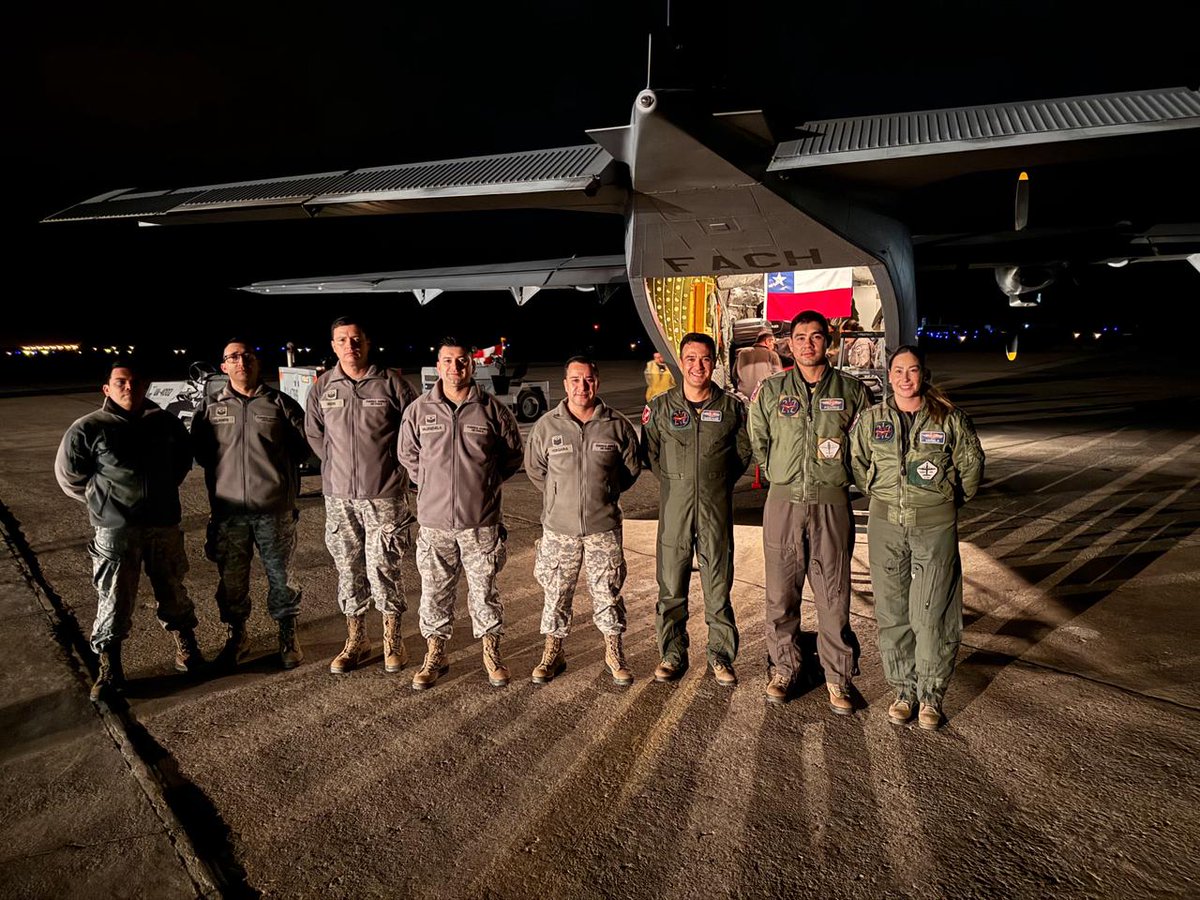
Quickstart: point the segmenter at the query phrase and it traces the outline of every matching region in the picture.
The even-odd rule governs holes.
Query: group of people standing
[[[956,509],[976,492],[984,457],[970,420],[931,385],[919,350],[901,347],[888,362],[892,396],[874,408],[862,383],[827,366],[829,324],[819,313],[805,312],[791,323],[795,368],[762,379],[748,406],[712,383],[717,348],[709,335],[688,333],[679,346],[682,381],[647,401],[641,431],[599,398],[599,366],[577,356],[565,364],[565,399],[537,422],[524,443],[510,409],[474,383],[471,351],[453,337],[438,344],[436,384],[420,397],[398,373],[370,362],[370,340],[359,321],[340,317],[330,328],[337,364],[315,380],[305,409],[264,384],[252,345],[231,339],[221,361],[230,384],[195,413],[190,436],[178,419],[145,400],[147,383],[132,360],[116,360],[104,387],[105,405],[70,426],[59,449],[55,472],[64,491],[87,504],[95,535],[89,547],[100,602],[91,641],[100,661],[92,698],[104,698],[122,684],[120,645],[128,635],[140,571],[145,568],[154,590],[160,622],[176,639],[175,667],[187,673],[204,663],[194,636],[195,613],[182,579],[186,572],[178,489],[194,459],[203,467],[212,513],[205,553],[218,565],[217,605],[229,635],[215,662],[231,668],[246,654],[250,559],[256,547],[268,578],[267,611],[278,624],[280,664],[291,669],[304,658],[295,630],[301,595],[289,582],[288,567],[296,541],[298,467],[312,451],[321,459],[326,543],[338,574],[338,603],[347,623],[347,641],[329,671],[347,673],[372,658],[365,618],[372,604],[383,616],[383,666],[396,673],[408,663],[400,626],[407,604],[401,573],[413,523],[409,483],[416,484],[416,566],[421,586],[419,629],[427,648],[411,687],[428,690],[445,674],[458,581],[466,576],[468,611],[489,683],[500,688],[511,679],[501,653],[503,610],[496,582],[506,556],[500,485],[523,466],[544,500],[533,575],[544,592],[542,655],[530,678],[546,684],[564,672],[574,590],[583,573],[614,683],[633,683],[622,645],[626,624],[621,498],[646,465],[659,480],[657,681],[675,681],[688,669],[688,591],[697,563],[704,593],[708,664],[718,685],[734,687],[739,637],[732,606],[734,485],[754,458],[771,484],[763,514],[769,702],[786,702],[801,680],[801,587],[809,578],[819,614],[817,647],[833,713],[852,713],[858,644],[849,625],[850,562],[854,533],[848,493],[852,479],[870,498],[870,556],[885,673],[896,694],[889,718],[937,728],[961,630],[961,569],[957,552]]]

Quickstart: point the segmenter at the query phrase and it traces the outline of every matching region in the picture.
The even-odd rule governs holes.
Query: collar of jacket
[[[903,414],[905,411],[899,409],[898,405],[896,404],[894,394],[892,394],[887,397],[885,402],[887,406],[897,413]],[[923,396],[920,407],[916,410],[912,411],[915,416],[927,410],[927,405]]]
[[[429,394],[432,399],[438,402],[448,402],[443,389],[443,383],[440,377],[430,390]],[[472,402],[481,402],[481,392],[476,383],[472,382],[468,390],[467,396],[459,405]]]
[[[131,412],[126,410],[118,405],[110,398],[105,395],[101,409],[122,419],[129,420],[141,417],[151,412],[163,409],[151,400],[143,400],[142,406],[138,410]]]
[[[671,395],[672,402],[677,401],[681,404],[685,404],[691,406],[692,401],[688,400],[686,396],[683,392],[682,386],[676,385],[663,393]],[[700,408],[707,408],[713,404],[725,391],[713,382],[710,386],[710,395]]]
[[[353,379],[347,375],[339,362],[338,362],[331,377],[330,381],[338,381],[340,380],[360,382],[375,378],[382,378],[386,377],[386,369],[375,364],[371,364],[364,375],[359,379]]]
[[[231,384],[228,382],[215,399],[220,401],[237,400],[247,400],[262,396],[268,396],[271,389],[264,384],[260,382],[252,394],[248,395],[241,394],[233,389]]]
[[[817,390],[828,383],[831,379],[833,374],[834,368],[827,364],[821,377],[817,382],[809,383],[804,378],[798,365],[787,370],[788,376],[794,379],[794,383],[797,387],[801,387],[805,384],[811,384],[814,395]]]
[[[612,418],[612,410],[599,398],[597,398],[592,418],[587,421],[591,421],[601,419]],[[568,406],[568,402],[565,398],[548,414],[561,418],[565,418],[574,421],[579,421],[570,412]]]

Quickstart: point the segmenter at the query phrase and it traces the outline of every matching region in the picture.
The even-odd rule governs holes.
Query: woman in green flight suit
[[[897,347],[888,360],[888,378],[893,393],[884,402],[863,413],[851,431],[850,460],[856,483],[870,498],[868,534],[869,558],[883,667],[896,696],[888,710],[889,720],[898,725],[909,722],[919,701],[918,724],[927,731],[939,728],[943,720],[941,703],[953,670],[962,630],[962,571],[958,548],[957,509],[975,496],[983,475],[984,454],[970,418],[930,382],[923,352],[912,345]]]

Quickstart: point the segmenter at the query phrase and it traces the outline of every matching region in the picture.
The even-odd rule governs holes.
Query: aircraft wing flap
[[[578,257],[478,266],[451,267],[359,274],[321,278],[308,278],[258,282],[245,286],[241,290],[263,294],[355,293],[421,291],[478,291],[533,287],[541,289],[582,288],[625,283],[628,279],[625,258],[622,254],[605,256]]]
[[[369,168],[187,188],[149,193],[109,192],[45,218],[46,222],[133,218],[163,223],[309,217],[321,215],[358,215],[433,211],[445,202],[447,209],[532,207],[597,208],[620,212],[624,197],[612,157],[600,145],[591,145]]]

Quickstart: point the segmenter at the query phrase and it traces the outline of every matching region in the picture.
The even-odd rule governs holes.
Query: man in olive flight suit
[[[763,515],[766,592],[765,616],[770,678],[765,694],[768,702],[785,702],[801,669],[801,594],[806,574],[814,591],[818,621],[817,650],[825,675],[832,712],[844,715],[854,712],[849,690],[854,664],[853,633],[849,626],[850,566],[854,529],[848,494],[850,479],[846,436],[856,416],[870,406],[870,396],[860,381],[828,366],[826,359],[830,325],[823,314],[806,310],[794,317],[790,334],[796,367],[763,380],[751,404],[749,428],[754,454],[771,484]]]
[[[738,682],[733,667],[739,639],[730,598],[733,576],[733,486],[749,465],[751,456],[743,405],[712,382],[716,353],[714,340],[706,334],[689,333],[681,340],[680,355],[683,383],[653,398],[643,411],[643,448],[649,466],[659,479],[660,497],[657,557],[659,592],[656,621],[662,662],[654,672],[657,681],[675,681],[688,667],[687,605],[693,555],[698,554],[708,630],[708,659],[718,683],[732,688]]]

